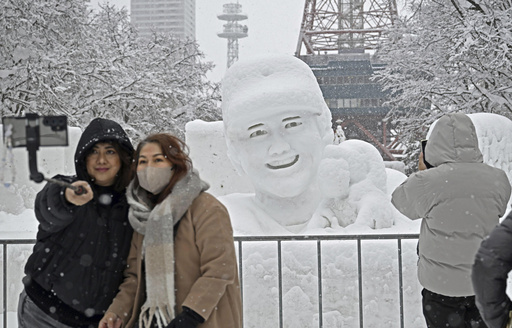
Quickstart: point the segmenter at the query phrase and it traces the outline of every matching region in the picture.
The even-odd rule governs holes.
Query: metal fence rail
[[[277,246],[277,259],[278,303],[278,316],[279,328],[284,328],[283,311],[283,263],[282,244],[287,242],[308,241],[312,241],[316,242],[316,252],[318,303],[318,326],[322,328],[324,323],[323,310],[322,253],[322,246],[325,241],[355,241],[357,246],[357,261],[359,309],[359,327],[364,328],[363,317],[363,312],[364,308],[363,299],[363,280],[361,242],[367,240],[396,240],[398,260],[398,278],[400,318],[400,327],[404,328],[404,306],[402,262],[402,240],[418,239],[418,234],[366,234],[364,235],[337,235],[281,236],[235,236],[235,245],[237,246],[239,263],[239,272],[242,296],[242,301],[244,294],[243,247],[246,244],[256,242],[275,242]],[[8,328],[8,310],[7,306],[8,302],[8,286],[10,279],[21,279],[21,276],[9,277],[7,272],[8,262],[8,247],[15,245],[27,245],[34,244],[36,240],[30,239],[0,239],[3,249],[3,300],[2,304],[3,316],[3,327]]]
[[[289,236],[235,236],[235,241],[238,245],[238,257],[243,260],[243,244],[253,242],[275,242],[277,246],[278,286],[278,316],[279,328],[283,328],[283,274],[282,243],[292,241],[316,241],[317,262],[318,306],[318,324],[319,328],[323,328],[323,305],[322,298],[323,294],[322,283],[322,243],[326,241],[343,241],[352,240],[357,242],[357,261],[359,304],[359,327],[364,328],[363,313],[363,295],[362,262],[361,241],[366,240],[397,240],[398,267],[399,307],[400,327],[404,328],[404,307],[402,261],[402,240],[413,239],[418,239],[418,234],[366,234],[364,235],[319,235],[297,236],[293,235]],[[239,260],[239,272],[242,296],[242,301],[244,297],[243,266],[243,261]]]

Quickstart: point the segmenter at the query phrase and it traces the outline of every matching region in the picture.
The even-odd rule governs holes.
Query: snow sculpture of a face
[[[328,144],[332,143],[331,114],[325,102],[315,77],[309,67],[297,57],[289,56],[273,55],[235,63],[228,71],[222,82],[223,99],[222,108],[229,158],[239,172],[245,172],[251,180],[257,192],[279,197],[294,197],[304,192],[315,179],[324,148]]]

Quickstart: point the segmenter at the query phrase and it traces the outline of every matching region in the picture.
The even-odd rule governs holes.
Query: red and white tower
[[[347,138],[364,140],[374,145],[386,160],[394,160],[402,154],[402,149],[398,134],[386,117],[389,110],[384,104],[388,95],[372,77],[375,72],[384,67],[385,63],[379,62],[373,55],[384,37],[384,32],[393,25],[398,14],[396,0],[305,0],[304,12],[295,55],[309,65],[317,78],[325,100],[332,113],[333,121],[338,122]]]
[[[347,50],[356,49],[376,49],[381,39],[383,31],[394,24],[394,20],[397,16],[397,6],[395,0],[306,0],[298,43],[295,55],[300,56],[303,44],[307,54],[341,53]]]

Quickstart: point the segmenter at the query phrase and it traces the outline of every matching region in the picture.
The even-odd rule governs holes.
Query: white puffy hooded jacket
[[[419,245],[418,277],[421,285],[430,291],[447,296],[469,296],[474,295],[471,278],[471,271],[475,256],[481,242],[499,222],[499,218],[504,215],[511,192],[511,186],[504,171],[483,163],[483,158],[478,146],[478,141],[474,125],[467,115],[458,113],[446,115],[439,119],[433,129],[425,149],[425,159],[435,167],[413,174],[393,192],[392,202],[399,211],[411,219],[423,218],[420,232]]]

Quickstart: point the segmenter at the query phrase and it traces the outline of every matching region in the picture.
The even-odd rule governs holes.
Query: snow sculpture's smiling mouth
[[[273,161],[272,164],[268,163],[265,165],[269,168],[274,170],[286,168],[293,166],[294,164],[298,162],[299,158],[299,155],[297,155],[290,161],[285,160],[283,161]]]

